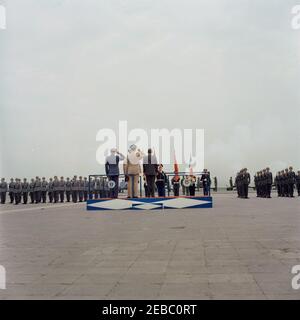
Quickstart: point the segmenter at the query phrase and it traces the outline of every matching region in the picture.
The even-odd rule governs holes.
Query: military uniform
[[[6,183],[4,179],[2,179],[0,185],[0,190],[1,200],[1,204],[5,204],[6,200],[6,195],[8,190],[8,186],[7,181]]]
[[[171,184],[172,182],[174,196],[179,196],[180,184],[180,177],[178,176],[174,176],[171,180]]]
[[[289,181],[288,172],[286,172],[288,171],[284,172],[283,177],[283,183],[284,197],[288,197],[289,195]]]
[[[65,186],[66,192],[66,196],[67,202],[70,202],[71,190],[71,180],[70,182],[69,178],[67,178]]]
[[[84,179],[84,201],[87,201],[88,197],[89,183],[86,177]]]
[[[267,198],[271,198],[271,193],[272,189],[273,179],[272,172],[269,171],[269,169],[267,169],[266,174],[266,192],[267,190],[266,196]]]
[[[277,173],[274,179],[274,184],[276,188],[277,192],[277,196],[280,197],[280,178],[279,173]]]
[[[281,171],[280,174],[279,183],[280,181],[280,187],[281,197],[284,197],[285,195],[285,188],[284,184],[285,176],[284,171]]]
[[[22,189],[22,185],[20,180],[18,179],[17,179],[14,186],[15,202],[16,206],[17,205],[21,202]]]
[[[296,176],[294,171],[293,171],[291,167],[290,170],[288,172],[288,193],[289,197],[294,197],[294,188],[296,180]]]
[[[51,178],[49,179],[48,188],[48,192],[49,202],[52,203],[53,201],[54,196],[53,185],[53,179]]]
[[[34,179],[31,179],[31,181],[29,185],[29,193],[32,205],[35,201],[35,195],[34,191],[35,183]]]
[[[201,180],[203,184],[203,190],[204,196],[208,196],[210,193],[210,187],[211,181],[209,171],[208,173],[206,169],[205,169],[203,174],[201,176]]]
[[[55,177],[53,181],[53,191],[54,203],[57,203],[59,199],[60,184],[58,179]]]
[[[64,201],[64,196],[66,187],[66,183],[64,179],[63,178],[62,176],[59,182],[59,194],[60,202],[63,203]]]
[[[79,186],[77,178],[73,178],[72,182],[71,183],[72,196],[72,200],[75,204],[78,200],[78,190]]]
[[[10,199],[10,203],[13,203],[14,201],[14,191],[15,183],[13,179],[11,179],[11,180],[8,187],[9,195]]]
[[[240,198],[241,197],[240,186],[240,173],[237,173],[235,179],[235,184],[237,192],[237,196]]]
[[[78,184],[78,194],[79,202],[82,202],[83,201],[84,191],[84,180],[83,182],[82,177],[79,177]]]
[[[38,179],[36,179],[34,188],[35,200],[36,203],[40,203],[41,201],[41,181],[38,177]]]
[[[108,186],[108,180],[104,178],[101,178],[103,186],[102,190],[100,190],[100,197],[103,198],[108,198],[109,196],[109,192],[110,190]]]
[[[89,189],[89,199],[93,199],[93,198],[95,183],[94,179],[90,178],[89,183],[88,181]]]
[[[99,199],[98,198],[100,195],[101,186],[101,182],[99,178],[96,178],[95,180],[94,187],[94,191],[95,199]]]
[[[298,171],[298,173],[295,178],[296,182],[296,185],[298,196],[300,196],[300,171]]]
[[[196,182],[196,177],[194,176],[189,176],[190,185],[189,186],[189,192],[190,196],[195,196]]]
[[[156,178],[156,184],[159,198],[160,197],[165,197],[165,186],[167,181],[167,177],[163,170],[159,171],[158,172]]]
[[[22,189],[23,203],[26,204],[27,204],[28,200],[28,194],[30,187],[29,189],[29,184],[26,179],[24,179],[22,185]]]
[[[257,185],[257,175],[255,174],[253,178],[254,182],[254,188],[256,192],[256,196],[258,196]]]
[[[43,203],[47,203],[46,202],[48,187],[48,183],[44,178],[41,183],[41,198]]]
[[[266,172],[267,171],[263,170],[261,176],[261,197],[266,197],[267,195],[267,177]]]

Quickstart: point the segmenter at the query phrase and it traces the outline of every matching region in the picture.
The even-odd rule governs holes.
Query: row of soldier
[[[242,168],[236,175],[235,181],[235,185],[237,190],[238,197],[241,198],[248,199],[248,193],[249,185],[251,181],[250,175],[246,168]]]
[[[106,180],[98,178],[89,182],[87,177],[81,177],[74,176],[73,179],[61,177],[59,180],[57,176],[48,180],[44,177],[41,179],[38,177],[31,179],[29,183],[25,177],[22,182],[21,179],[16,178],[16,179],[11,178],[8,184],[3,177],[1,180],[0,187],[0,191],[1,205],[6,203],[7,192],[10,199],[10,203],[18,204],[22,202],[27,205],[28,201],[32,203],[46,203],[48,198],[50,203],[55,203],[67,201],[80,202],[86,201],[89,199],[101,197],[109,197],[109,189]]]
[[[295,185],[297,190],[298,196],[300,196],[300,171],[298,171],[296,175],[292,167],[288,167],[290,168],[277,172],[275,179],[274,178],[274,183],[276,187],[278,196],[281,197],[294,197],[294,193]]]
[[[293,170],[293,167],[289,167],[284,170],[277,172],[276,176],[273,181],[273,176],[270,168],[266,168],[262,170],[257,172],[254,176],[254,188],[256,191],[257,197],[271,198],[272,186],[274,185],[277,191],[278,197],[294,197],[294,191],[296,186],[298,196],[300,196],[300,171],[297,171],[297,176]],[[239,171],[236,176],[235,180],[235,184],[239,198],[248,198],[248,189],[251,181],[250,176],[246,168]]]
[[[270,198],[271,198],[271,193],[273,181],[272,171],[271,173],[269,167],[266,168],[260,171],[258,171],[254,177],[254,184],[257,196],[257,197]]]

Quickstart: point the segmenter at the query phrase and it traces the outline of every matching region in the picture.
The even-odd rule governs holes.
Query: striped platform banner
[[[181,197],[147,198],[121,198],[115,199],[107,198],[91,200],[87,200],[87,210],[148,210],[177,209],[212,208],[212,197],[189,197],[179,196]]]

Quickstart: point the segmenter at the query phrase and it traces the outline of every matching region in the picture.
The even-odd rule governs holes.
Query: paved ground
[[[0,299],[172,299],[271,299],[300,299],[300,290],[293,290],[291,286],[291,269],[293,265],[300,264],[300,198],[288,199],[283,198],[263,199],[252,198],[248,200],[241,200],[230,194],[219,194],[214,197],[215,205],[213,209],[173,210],[145,212],[87,212],[82,204],[12,206],[8,205],[0,207],[0,262],[7,270],[7,290],[0,290]]]

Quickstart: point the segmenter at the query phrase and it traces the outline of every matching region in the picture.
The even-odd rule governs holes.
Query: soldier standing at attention
[[[195,176],[192,174],[190,174],[188,178],[189,178],[190,185],[189,186],[189,192],[190,196],[195,196],[196,182],[196,176]]]
[[[288,183],[289,197],[294,197],[294,188],[296,177],[295,172],[294,172],[292,167],[290,165],[288,173]]]
[[[36,204],[41,202],[41,181],[39,177],[37,175],[35,182],[34,192],[35,194],[35,202]]]
[[[52,203],[53,201],[54,192],[53,189],[53,180],[51,177],[49,180],[48,188],[48,192],[49,202]]]
[[[248,195],[248,191],[249,185],[251,181],[250,175],[247,171],[247,169],[246,167],[243,171],[243,197],[244,199],[248,199],[249,198]]]
[[[284,196],[284,192],[283,179],[283,177],[284,179],[283,174],[285,172],[281,171],[279,173],[279,183],[280,189],[279,187],[280,191],[280,197],[283,197]]]
[[[296,179],[296,184],[298,195],[299,197],[300,195],[300,171],[297,171],[297,175],[295,181]]]
[[[8,189],[9,193],[10,201],[11,205],[14,201],[14,187],[15,183],[13,178],[11,178],[10,181]]]
[[[258,197],[258,183],[257,185],[258,181],[258,174],[257,172],[254,176],[254,185],[256,192],[257,195],[255,196]]]
[[[29,186],[29,193],[31,201],[31,203],[32,205],[35,201],[35,195],[34,191],[35,183],[34,179],[32,178],[30,183]]]
[[[22,187],[21,180],[19,179],[15,179],[15,185],[14,189],[15,197],[15,204],[18,205],[21,201]]]
[[[6,194],[8,190],[8,186],[7,183],[3,177],[1,180],[0,186],[1,200],[1,204],[5,204],[6,200]]]
[[[204,196],[208,196],[209,195],[210,183],[211,183],[210,176],[206,168],[205,170],[204,168],[203,173],[201,176],[201,180],[203,185],[203,190]]]
[[[288,197],[289,195],[289,188],[288,173],[288,169],[285,169],[285,171],[283,171],[283,183],[284,193],[284,197]]]
[[[88,182],[87,177],[84,177],[84,201],[86,202],[88,198],[89,183]]]
[[[274,183],[276,187],[278,197],[280,197],[280,181],[279,183],[280,176],[280,172],[277,172],[277,173],[274,179]]]
[[[88,184],[89,184],[89,199],[93,199],[93,195],[94,191],[95,183],[94,179],[90,177]]]
[[[79,177],[78,186],[78,194],[79,202],[83,202],[84,188],[84,181],[82,180],[82,176]]]
[[[240,198],[244,198],[244,190],[245,192],[244,185],[245,178],[244,173],[244,169],[241,169],[241,170],[239,174],[239,184],[240,194]]]
[[[229,182],[230,190],[233,190],[233,181],[232,177],[230,177]]]
[[[180,184],[180,176],[176,174],[175,175],[171,180],[171,181],[173,188],[173,192],[175,197],[179,196]]]
[[[238,199],[240,197],[239,182],[239,173],[237,173],[235,179],[235,184],[237,192]]]
[[[267,198],[271,198],[271,194],[273,181],[272,171],[271,173],[269,167],[266,168],[267,184]]]
[[[46,203],[47,193],[48,187],[48,183],[45,178],[45,177],[42,178],[41,187],[41,198],[43,203]]]
[[[264,197],[265,195],[265,173],[264,168],[262,171],[261,169],[260,182],[260,197]]]
[[[75,203],[77,203],[78,199],[78,182],[76,174],[72,180],[71,184],[72,196],[72,201]]]
[[[217,192],[218,188],[218,184],[217,177],[214,177],[214,191]]]
[[[26,178],[23,179],[22,187],[23,203],[23,204],[27,204],[28,200],[29,184],[30,183],[28,183]]]
[[[71,190],[71,182],[69,178],[70,177],[67,177],[65,186],[66,192],[66,196],[67,202],[70,202]]]
[[[53,191],[54,199],[54,203],[57,203],[59,199],[59,188],[60,184],[57,176],[54,176],[53,185]]]
[[[63,203],[64,201],[64,196],[66,187],[66,183],[63,176],[61,176],[59,183],[59,192],[60,202]]]
[[[261,171],[259,171],[258,178],[258,187],[259,193],[258,191],[258,196],[261,197],[263,196],[263,172]]]
[[[95,199],[98,199],[99,195],[100,197],[101,183],[99,178],[96,178],[95,181],[94,185],[94,189]]]
[[[158,168],[158,172],[156,178],[156,184],[158,192],[158,196],[161,197],[165,197],[165,186],[167,181],[167,177],[163,170],[163,166],[161,163]]]

